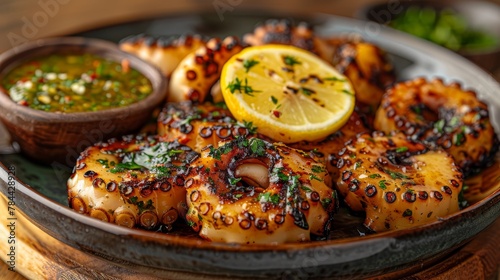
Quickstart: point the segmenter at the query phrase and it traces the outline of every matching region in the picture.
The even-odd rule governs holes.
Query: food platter
[[[1,193],[8,196],[9,168],[14,167],[16,171],[16,207],[27,216],[29,220],[53,237],[77,249],[114,263],[128,264],[165,271],[180,271],[214,276],[255,277],[284,277],[292,275],[299,277],[328,277],[337,278],[374,276],[398,271],[430,259],[438,259],[465,243],[497,219],[500,215],[500,191],[496,183],[489,186],[497,188],[484,198],[458,213],[445,217],[434,223],[409,229],[368,235],[356,234],[339,237],[331,240],[279,245],[257,245],[249,246],[208,242],[191,236],[172,235],[125,228],[103,222],[78,214],[67,207],[65,183],[71,169],[60,165],[39,165],[18,154],[0,154]],[[307,20],[317,25],[317,30],[321,35],[359,32],[363,38],[378,45],[388,53],[394,65],[398,80],[420,77],[442,77],[446,82],[459,81],[464,87],[477,90],[479,98],[487,101],[496,130],[500,131],[500,100],[497,96],[500,92],[500,86],[492,77],[462,57],[428,43],[374,24],[331,16],[319,15]],[[233,14],[222,22],[215,16],[183,16],[124,24],[87,32],[78,35],[117,41],[126,36],[144,32],[154,35],[186,33],[202,33],[209,36],[241,35],[252,30],[254,25],[265,18]],[[0,137],[0,144],[9,143],[9,137],[3,132]]]

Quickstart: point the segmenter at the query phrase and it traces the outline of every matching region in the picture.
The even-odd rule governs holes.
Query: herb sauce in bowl
[[[104,59],[94,54],[85,53],[83,54],[54,54],[26,62],[15,68],[4,77],[2,83],[9,93],[11,99],[19,104],[43,111],[68,113],[97,111],[126,106],[146,98],[153,91],[151,83],[144,75],[129,66],[129,61],[125,59],[120,63]]]

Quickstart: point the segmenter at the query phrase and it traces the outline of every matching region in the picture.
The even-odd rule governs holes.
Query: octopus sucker
[[[336,198],[334,190],[328,184],[328,174],[324,165],[296,150],[281,144],[272,144],[261,139],[240,137],[235,140],[220,144],[218,148],[210,147],[203,152],[200,158],[193,162],[193,166],[197,166],[189,176],[195,182],[187,188],[188,196],[187,202],[189,207],[186,218],[193,229],[199,232],[200,237],[213,241],[241,243],[274,243],[308,241],[312,235],[325,236],[329,231],[333,212],[336,206]]]
[[[137,136],[135,137],[125,137],[121,140],[113,139],[107,142],[98,143],[86,149],[77,160],[77,165],[84,167],[75,170],[67,183],[69,204],[77,212],[105,221],[128,227],[138,227],[148,229],[157,229],[162,226],[170,230],[174,222],[185,213],[186,193],[183,179],[189,170],[189,163],[199,156],[188,147],[175,142],[159,142],[157,137],[149,137]]]
[[[169,95],[168,100],[171,102],[177,102],[189,100],[195,102],[202,102],[206,99],[215,83],[219,80],[223,65],[229,58],[243,49],[243,47],[238,38],[231,36],[224,39],[213,38],[190,54],[183,58],[172,74],[169,87]]]
[[[131,36],[125,38],[120,41],[119,46],[122,50],[136,55],[144,60],[149,62],[158,67],[166,77],[170,77],[172,73],[182,60],[182,59],[206,43],[206,39],[199,35],[166,36],[155,37],[142,34]]]
[[[413,80],[400,83],[389,89],[383,98],[382,103],[377,112],[374,125],[376,129],[387,132],[396,131],[401,131],[412,138],[423,141],[430,145],[440,146],[452,155],[457,164],[463,171],[466,176],[475,173],[493,161],[499,145],[498,139],[490,120],[487,105],[478,99],[474,91],[464,91],[459,84],[455,83],[447,85],[440,79],[436,79],[429,81],[423,78],[418,78]]]
[[[409,139],[402,133],[386,136],[374,133],[361,135],[347,147],[347,151],[341,156],[347,163],[340,168],[341,177],[337,181],[337,188],[349,207],[355,211],[366,211],[365,226],[377,232],[407,228],[435,221],[439,218],[459,211],[459,197],[463,184],[462,173],[450,154],[441,149],[431,149],[423,143]]]

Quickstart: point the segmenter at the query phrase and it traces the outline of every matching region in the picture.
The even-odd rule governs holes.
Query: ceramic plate
[[[80,250],[120,264],[127,263],[169,271],[186,271],[199,274],[262,277],[307,276],[340,278],[373,276],[405,269],[425,260],[440,258],[468,241],[500,216],[500,192],[497,186],[485,193],[472,205],[456,214],[445,217],[434,223],[410,229],[376,234],[366,234],[359,217],[350,217],[350,213],[344,213],[345,221],[340,218],[334,223],[339,228],[330,240],[272,246],[249,246],[208,242],[192,236],[151,232],[121,227],[78,214],[67,207],[65,183],[70,169],[61,165],[44,166],[33,163],[20,154],[2,154],[0,158],[1,193],[7,194],[8,171],[11,166],[16,170],[16,206],[36,225],[55,238]],[[317,25],[317,31],[323,35],[337,35],[341,33],[359,32],[366,40],[375,43],[387,51],[396,68],[399,81],[421,76],[429,78],[438,76],[448,81],[459,81],[466,88],[477,90],[480,98],[488,102],[497,132],[499,131],[500,109],[500,85],[479,68],[461,57],[431,44],[392,30],[386,29],[375,24],[331,16],[319,15],[309,20]],[[184,16],[124,24],[88,32],[79,35],[108,39],[114,41],[130,35],[144,32],[152,35],[190,33],[201,33],[212,36],[241,35],[252,30],[263,18],[233,14],[221,22],[217,16]],[[0,151],[4,151],[9,140],[5,133],[0,133]],[[498,163],[495,167],[498,174]]]

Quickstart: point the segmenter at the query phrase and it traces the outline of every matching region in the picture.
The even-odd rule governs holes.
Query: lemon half
[[[230,58],[223,68],[220,81],[223,97],[229,109],[237,120],[241,122],[251,122],[257,127],[257,131],[277,141],[289,143],[305,140],[310,141],[319,140],[336,131],[346,123],[354,109],[355,101],[355,96],[353,88],[348,79],[327,63],[312,53],[292,46],[278,45],[265,45],[249,47]]]

